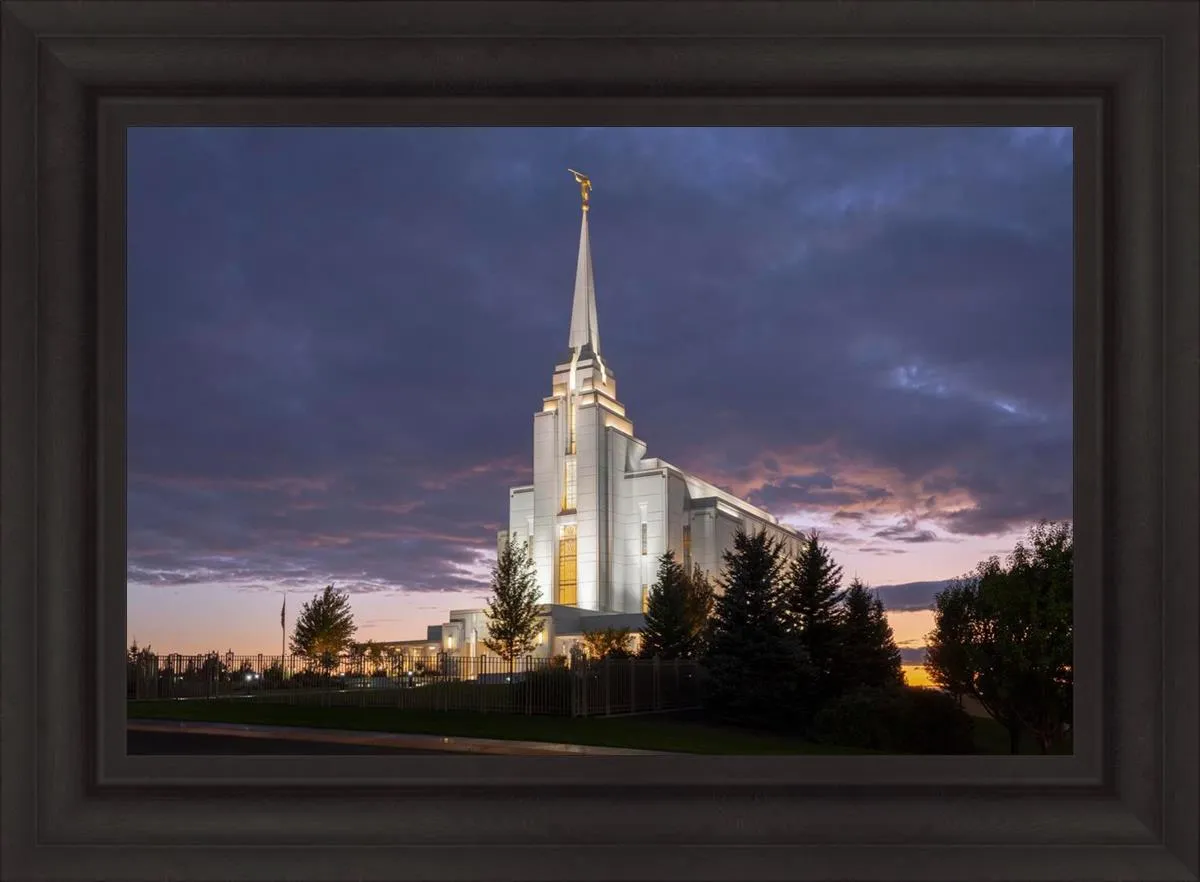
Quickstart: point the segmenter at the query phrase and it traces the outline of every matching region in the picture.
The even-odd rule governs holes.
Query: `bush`
[[[333,686],[333,678],[328,674],[322,672],[310,670],[294,672],[284,683],[288,688],[303,689],[309,689]]]
[[[570,715],[572,697],[576,674],[567,668],[549,667],[519,675],[520,680],[513,684],[511,693],[515,707],[529,706],[535,713],[557,712]]]
[[[829,744],[898,753],[927,754],[961,754],[974,752],[973,722],[952,697],[936,690],[903,686],[890,689],[869,688],[857,690],[834,700],[821,709],[814,719],[810,734],[815,740]]]

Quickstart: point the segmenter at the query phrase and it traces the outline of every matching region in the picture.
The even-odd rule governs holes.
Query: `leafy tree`
[[[212,650],[204,658],[201,665],[200,674],[211,695],[214,691],[219,691],[219,687],[222,682],[227,682],[229,678],[229,672],[228,667],[217,651]]]
[[[1018,753],[1021,730],[1030,731],[1044,754],[1063,737],[1072,720],[1073,667],[1072,593],[1073,581],[1073,541],[1071,524],[1042,522],[1031,528],[1026,541],[1019,542],[1004,566],[995,556],[980,564],[972,575],[963,578],[936,598],[935,629],[930,638],[926,664],[934,681],[944,688],[973,696],[1009,733],[1011,752]]]
[[[310,601],[304,603],[295,624],[290,643],[291,652],[316,664],[328,672],[336,665],[338,657],[352,647],[352,639],[356,629],[348,594],[336,590],[330,585]]]
[[[583,636],[583,641],[588,657],[600,660],[609,658],[616,659],[631,657],[630,646],[633,636],[630,628],[614,628],[610,627],[591,631],[586,631]]]
[[[975,584],[968,578],[956,580],[935,597],[935,629],[927,638],[925,666],[934,682],[957,700],[961,707],[963,697],[973,693],[972,657],[975,640]]]
[[[143,648],[139,648],[135,638],[131,643],[127,651],[127,661],[131,664],[146,667],[153,667],[157,661],[157,656],[154,652],[150,644],[148,644]]]
[[[668,550],[660,557],[657,578],[649,590],[642,634],[641,654],[645,657],[658,656],[665,659],[690,658],[699,655],[702,648],[704,634],[713,603],[712,590],[697,567],[690,577],[676,560],[672,550]]]
[[[387,671],[385,666],[387,657],[384,647],[369,639],[364,648],[364,657],[370,666],[372,672],[374,676],[386,675]]]
[[[135,638],[127,650],[127,683],[130,697],[142,697],[149,688],[148,684],[160,675],[158,669],[158,660],[149,643],[145,648],[139,648]]]
[[[749,536],[740,530],[735,534],[733,547],[724,552],[723,590],[717,598],[704,663],[708,678],[705,699],[710,711],[721,718],[762,726],[779,727],[807,713],[806,700],[811,684],[812,671],[803,648],[781,620],[782,543],[769,538],[763,530]]]
[[[514,660],[533,651],[542,628],[542,614],[539,603],[540,593],[536,581],[536,571],[528,546],[525,542],[517,542],[510,536],[501,550],[492,571],[491,584],[492,596],[487,605],[488,634],[483,641],[487,648],[509,662],[510,672]]]
[[[264,671],[262,677],[265,686],[278,687],[283,684],[285,676],[284,668],[282,662],[272,662]]]
[[[789,632],[797,636],[809,659],[815,674],[818,703],[840,692],[842,687],[835,679],[841,636],[842,601],[845,594],[841,587],[842,569],[833,559],[827,547],[821,543],[815,531],[806,536],[797,556],[787,569],[783,592],[783,621]]]
[[[892,629],[887,620],[883,603],[856,577],[850,584],[844,597],[838,648],[837,679],[841,691],[869,687],[885,688],[904,684],[900,650],[896,645]]]

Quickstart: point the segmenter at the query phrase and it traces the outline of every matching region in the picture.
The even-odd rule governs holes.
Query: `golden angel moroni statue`
[[[573,175],[580,186],[582,198],[582,206],[584,211],[587,211],[589,207],[589,196],[592,186],[590,179],[588,176],[572,169],[568,169]]]

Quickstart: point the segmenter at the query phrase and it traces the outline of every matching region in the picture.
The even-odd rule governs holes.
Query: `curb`
[[[388,733],[248,724],[137,719],[127,721],[127,728],[134,731],[167,733],[178,732],[253,738],[316,742],[331,744],[363,745],[443,751],[450,753],[465,754],[549,756],[634,756],[638,755],[655,756],[670,755],[669,752],[559,743],[476,738],[423,734]]]

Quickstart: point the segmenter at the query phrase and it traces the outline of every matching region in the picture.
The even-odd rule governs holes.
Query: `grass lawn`
[[[575,718],[562,716],[443,711],[409,708],[300,705],[254,702],[245,700],[198,699],[194,700],[128,701],[128,718],[257,724],[414,734],[455,735],[465,737],[555,742],[688,753],[733,755],[860,754],[872,752],[817,744],[798,739],[706,723],[695,711],[631,717]],[[1008,754],[1008,735],[1002,727],[990,718],[973,718],[977,754]],[[1030,737],[1021,743],[1021,754],[1039,753]],[[1054,752],[1069,755],[1073,750],[1068,742]]]
[[[399,709],[382,707],[324,707],[213,699],[177,701],[128,701],[128,718],[242,723],[398,733],[451,735],[509,740],[542,741],[703,754],[747,755],[780,754],[849,754],[866,752],[817,744],[801,740],[713,725],[698,720],[693,712],[633,717],[591,718]]]
[[[998,723],[989,717],[973,717],[974,727],[974,738],[977,754],[1009,754],[1009,737],[1007,731]],[[1030,733],[1022,733],[1019,745],[1021,755],[1036,755],[1040,754],[1036,741]],[[1070,755],[1074,752],[1070,738],[1051,751],[1051,755]]]

